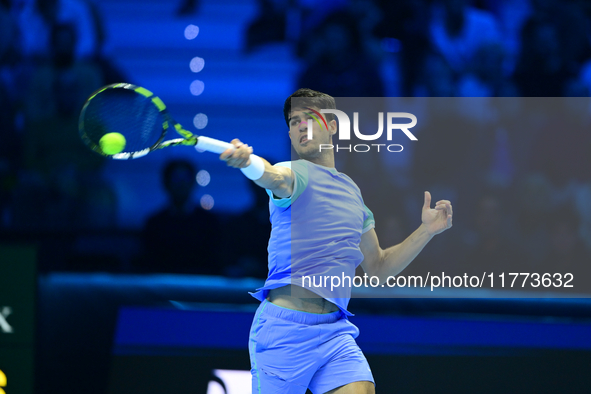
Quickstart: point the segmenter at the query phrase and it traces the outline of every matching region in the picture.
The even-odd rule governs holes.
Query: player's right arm
[[[253,181],[258,185],[269,190],[276,196],[280,198],[286,198],[292,196],[294,188],[294,176],[291,168],[280,166],[274,166],[262,158],[264,165],[264,172],[261,178]],[[230,142],[237,148],[225,150],[220,156],[220,159],[226,162],[228,166],[236,168],[242,168],[247,167],[250,163],[249,155],[253,152],[252,148],[236,139]]]

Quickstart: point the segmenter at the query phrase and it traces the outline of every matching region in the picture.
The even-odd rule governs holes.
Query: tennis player
[[[314,276],[347,275],[352,278],[359,263],[368,276],[377,276],[383,284],[390,275],[397,275],[412,261],[434,235],[441,233],[452,226],[452,204],[446,200],[439,201],[431,208],[431,194],[425,191],[421,226],[400,244],[384,249],[380,247],[375,230],[373,214],[364,204],[359,188],[349,177],[335,170],[333,149],[320,149],[320,144],[331,144],[337,129],[336,120],[323,116],[325,122],[313,122],[312,139],[308,139],[308,121],[315,110],[335,108],[335,101],[331,96],[308,89],[300,89],[285,100],[284,116],[289,128],[290,140],[300,160],[270,164],[264,160],[264,174],[254,183],[266,189],[270,197],[271,234],[268,247],[269,275],[264,285],[253,294],[261,303],[254,317],[249,338],[253,394],[304,394],[308,387],[313,393],[358,394],[375,393],[374,379],[365,356],[355,342],[360,330],[347,319],[352,315],[347,309],[351,294],[350,285],[331,290],[330,283],[319,287],[304,278]],[[219,155],[230,167],[243,168],[250,164],[252,148],[236,139],[231,142],[235,147]],[[292,98],[303,98],[302,108],[291,108]]]

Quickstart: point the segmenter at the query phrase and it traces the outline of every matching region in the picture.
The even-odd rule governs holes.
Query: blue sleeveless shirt
[[[269,290],[291,284],[303,287],[337,305],[345,315],[352,315],[347,309],[351,294],[351,284],[355,274],[355,268],[362,262],[364,257],[359,247],[362,234],[375,226],[373,215],[364,203],[359,189],[352,179],[333,168],[326,167],[304,160],[290,162],[282,162],[275,165],[290,167],[295,175],[294,189],[291,197],[278,199],[267,189],[270,199],[270,217],[272,228],[268,248],[268,262],[269,274],[264,286],[251,294],[261,301],[265,299]]]

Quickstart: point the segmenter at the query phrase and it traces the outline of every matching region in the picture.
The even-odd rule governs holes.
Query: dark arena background
[[[265,283],[270,225],[267,193],[212,154],[189,147],[167,148],[132,161],[111,160],[89,151],[78,136],[78,115],[88,95],[104,85],[126,81],[157,93],[174,117],[189,131],[226,141],[238,138],[271,163],[290,160],[290,143],[283,114],[284,99],[302,86],[340,97],[395,97],[417,115],[417,142],[402,136],[403,152],[337,153],[337,168],[354,178],[374,214],[382,248],[400,242],[419,225],[424,189],[432,192],[434,200],[450,199],[454,205],[454,227],[430,242],[404,274],[483,272],[574,274],[575,292],[557,294],[552,286],[507,289],[453,289],[434,298],[420,289],[393,289],[389,298],[370,292],[350,300],[351,321],[361,329],[357,341],[371,365],[379,393],[591,393],[591,90],[591,2],[581,0],[27,0],[0,0],[0,394],[131,394],[136,393],[251,394],[247,336],[258,301],[248,294]],[[427,104],[453,97],[462,109],[457,127],[424,122]],[[529,112],[516,112],[506,123],[476,109],[490,97],[502,105],[526,98]],[[559,101],[567,113],[553,117],[536,98]]]

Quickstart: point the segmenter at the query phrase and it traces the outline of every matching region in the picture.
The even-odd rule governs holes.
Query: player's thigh
[[[324,394],[375,394],[375,387],[373,383],[368,381],[361,381],[359,382],[354,382],[337,388],[330,391]]]
[[[319,327],[299,323],[282,318],[278,318],[267,312],[275,306],[265,300],[257,312],[251,330],[249,341],[249,350],[251,361],[251,373],[253,377],[253,394],[279,393],[288,394],[304,393],[317,369],[317,345],[319,333]]]
[[[365,387],[367,382],[373,386],[374,379],[368,363],[363,353],[355,341],[354,337],[358,332],[357,328],[351,323],[345,320],[335,323],[336,330],[332,331],[333,337],[323,342],[319,347],[320,353],[326,355],[326,360],[324,365],[316,371],[310,383],[309,388],[316,394],[330,392],[338,387],[345,387],[349,390],[351,388],[357,389]],[[358,391],[364,394],[367,391]],[[357,391],[343,391],[346,392],[357,392]],[[354,384],[349,388],[349,384]]]

